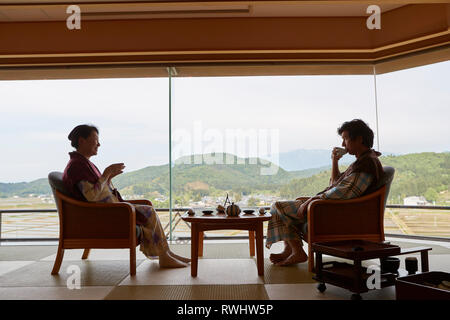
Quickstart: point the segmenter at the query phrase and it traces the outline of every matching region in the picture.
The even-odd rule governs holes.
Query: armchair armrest
[[[296,198],[296,200],[308,200],[310,197],[303,196],[301,197]]]
[[[138,199],[134,200],[126,200],[125,202],[133,204],[137,204],[146,205],[152,206],[152,202],[150,200],[144,199]]]
[[[365,235],[376,235],[384,241],[384,203],[385,189],[384,187],[366,196],[347,200],[324,200],[320,199],[314,200],[308,205],[308,236],[315,237],[319,235],[332,235],[350,238],[353,234],[356,238]]]
[[[135,211],[133,206],[126,202],[108,203],[98,203],[83,201],[76,200],[69,197],[57,191],[56,192],[57,198],[61,199],[62,202],[66,202],[68,204],[82,208],[91,209],[95,209],[100,210],[105,209],[107,210],[113,208],[122,208],[130,211],[130,213]]]
[[[344,207],[348,206],[353,207],[357,205],[362,203],[366,204],[367,202],[375,199],[379,200],[381,197],[384,202],[385,187],[384,187],[372,193],[361,197],[345,200],[331,200],[317,199],[312,201],[308,206],[308,211],[313,210],[317,206],[326,206],[335,208],[336,207]],[[297,198],[298,199],[305,198],[303,197]]]
[[[135,209],[130,203],[123,202],[115,203],[95,203],[75,200],[56,191],[56,195],[58,210],[60,217],[60,233],[64,233],[64,238],[105,239],[128,238],[135,233],[136,218]]]

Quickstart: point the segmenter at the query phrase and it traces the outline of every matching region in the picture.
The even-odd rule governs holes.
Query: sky
[[[409,153],[429,151],[437,152],[450,151],[450,61],[376,76],[377,95],[375,99],[374,76],[297,76],[174,78],[172,84],[172,160],[191,153],[228,152],[245,157],[258,155],[275,161],[278,153],[299,149],[330,149],[342,143],[335,129],[345,121],[360,117],[376,132],[375,147],[384,153]],[[46,80],[32,81],[0,81],[0,165],[0,182],[13,182],[30,181],[47,176],[50,171],[63,171],[68,159],[68,152],[73,150],[67,137],[72,128],[79,124],[88,123],[96,125],[100,131],[100,153],[91,159],[102,170],[111,163],[125,162],[127,172],[151,165],[167,164],[169,160],[169,78],[140,78],[133,79]],[[378,132],[376,126],[375,100],[378,104]]]

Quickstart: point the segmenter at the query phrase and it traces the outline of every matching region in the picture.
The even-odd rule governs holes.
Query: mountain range
[[[292,151],[280,153],[279,156],[279,166],[286,170],[291,171],[303,170],[322,167],[330,166],[331,162],[331,150],[315,149],[298,149]],[[354,157],[346,153],[340,161],[341,164],[348,164],[354,161]]]
[[[302,170],[289,171],[265,160],[254,158],[242,158],[229,154],[209,154],[205,155],[194,155],[177,159],[172,170],[172,189],[174,197],[181,197],[185,199],[207,195],[213,196],[222,195],[226,192],[244,195],[259,193],[271,194],[289,198],[299,195],[309,195],[314,194],[326,187],[330,176],[330,165]],[[429,152],[394,156],[393,155],[380,157],[381,162],[385,165],[393,166],[396,170],[396,175],[391,191],[390,197],[395,199],[413,195],[427,195],[427,199],[437,199],[442,192],[448,192],[450,183],[450,153],[433,153]],[[169,166],[167,165],[150,166],[120,175],[113,179],[113,183],[124,196],[141,195],[151,199],[169,195]],[[26,196],[30,194],[51,194],[47,178],[42,178],[31,182],[11,183],[0,183],[0,197],[21,196]],[[261,175],[261,170],[270,166],[277,169],[274,175]],[[326,156],[329,160],[329,152],[323,153],[314,151],[310,153],[310,158]],[[223,159],[222,164],[208,164],[211,159]],[[341,170],[345,168],[344,162]]]
[[[330,155],[329,151],[323,150],[300,150],[279,154],[283,164],[282,164],[279,171],[272,181],[283,182],[291,178],[300,177],[306,177],[327,169],[330,165]],[[168,174],[168,165],[149,166],[132,172],[125,173],[115,178],[112,182],[120,189],[127,188],[142,189],[138,185],[149,184],[146,190],[150,187],[156,188],[154,190],[162,193],[168,190],[168,177],[163,177]],[[51,194],[46,177],[29,182],[9,183],[0,183],[0,197],[4,197],[16,195],[22,196],[30,194]],[[197,165],[191,167],[186,165],[186,163],[195,163],[199,156],[207,162],[207,156],[199,155],[193,155],[176,159],[174,166],[173,176],[176,181],[180,177],[190,175],[183,171],[189,168],[197,173],[205,169],[203,176],[207,176],[212,167],[201,167],[204,169],[199,169]],[[245,179],[251,183],[255,182],[253,175],[258,170],[269,167],[271,164],[264,160],[252,158],[253,162],[261,164],[258,168],[251,168]],[[223,157],[223,162],[228,164],[230,157],[235,164],[237,161],[249,163],[250,159],[245,159],[239,158],[233,155],[221,154]],[[231,176],[237,172],[234,169],[241,171],[241,179],[242,175],[243,166],[239,165],[239,170],[232,165],[229,172]],[[227,165],[222,166],[218,165],[214,172],[219,173],[227,168],[230,169]],[[295,166],[295,164],[301,154],[306,160]],[[220,154],[216,154],[211,157],[216,159]],[[312,165],[315,161],[321,165]],[[228,175],[225,180],[232,179]],[[235,185],[232,181],[228,185]],[[265,181],[271,181],[269,177]],[[286,171],[292,171],[287,174]],[[284,166],[288,165],[288,169]]]
[[[291,151],[280,153],[279,156],[279,166],[288,171],[295,171],[330,166],[331,158],[331,150],[317,149],[299,149]],[[340,164],[344,165],[349,164],[354,161],[354,157],[348,154],[345,154],[340,161]],[[399,154],[388,152],[384,152],[383,155],[399,155]]]
[[[303,170],[287,171],[266,160],[255,158],[241,158],[231,154],[219,153],[213,154],[194,155],[177,159],[172,170],[172,183],[174,193],[181,193],[189,191],[196,193],[209,194],[215,191],[233,190],[234,192],[246,194],[250,193],[254,190],[271,190],[286,183],[295,178],[302,178],[311,176],[321,171],[327,170],[330,166]],[[161,194],[168,194],[169,188],[169,169],[167,164],[161,166],[150,166],[130,173],[117,176],[114,181],[114,185],[123,193],[128,195],[135,194],[147,194],[152,191]],[[260,174],[265,170],[271,168],[275,174],[269,175]],[[210,165],[211,159],[220,160]]]

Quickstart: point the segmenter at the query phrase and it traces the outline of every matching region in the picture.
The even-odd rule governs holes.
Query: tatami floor
[[[321,294],[316,288],[316,283],[312,278],[313,274],[308,272],[306,263],[288,267],[273,266],[268,259],[270,252],[281,252],[281,245],[272,247],[270,251],[265,248],[265,276],[257,276],[256,259],[249,257],[248,243],[244,241],[228,241],[205,241],[204,257],[199,260],[198,275],[195,279],[190,276],[190,267],[179,269],[160,269],[157,260],[146,259],[137,248],[137,275],[131,278],[129,274],[129,250],[111,250],[92,249],[88,260],[81,260],[82,250],[67,250],[58,276],[54,276],[50,274],[55,256],[57,245],[0,245],[0,300],[11,299],[81,299],[94,300],[98,299],[181,300],[294,300],[348,300],[351,294],[349,291],[327,284],[327,290]],[[441,271],[450,272],[450,243],[397,239],[387,239],[393,244],[397,244],[403,247],[430,246],[434,249],[430,253],[430,271]],[[373,290],[362,295],[364,299],[395,299],[395,287],[390,287],[379,290]],[[72,274],[69,267],[74,265],[80,268],[80,289],[67,289],[67,280]],[[190,245],[175,243],[170,245],[173,251],[181,255],[190,256]],[[378,264],[377,260],[365,261],[365,265]],[[325,256],[324,261],[336,259]],[[400,267],[404,268],[404,255]]]

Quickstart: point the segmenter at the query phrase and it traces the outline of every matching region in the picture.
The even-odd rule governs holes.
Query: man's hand
[[[116,176],[122,173],[125,167],[124,163],[117,163],[109,166],[104,170],[103,175],[108,181],[109,181]]]
[[[340,155],[336,146],[332,151],[331,158],[333,161],[334,162],[338,162],[343,156],[341,153]]]
[[[330,181],[330,185],[334,183],[338,178],[340,175],[339,166],[338,162],[340,158],[341,159],[343,155],[339,153],[337,147],[333,148],[331,155],[332,163],[331,177]]]

